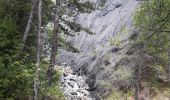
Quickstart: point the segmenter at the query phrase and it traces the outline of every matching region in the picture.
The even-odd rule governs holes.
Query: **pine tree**
[[[139,41],[142,41],[144,44],[144,50],[146,54],[150,55],[154,59],[150,65],[150,73],[152,73],[152,71],[159,72],[160,70],[163,69],[166,73],[167,71],[167,79],[169,82],[170,74],[170,65],[170,56],[169,47],[170,47],[169,43],[170,37],[169,37],[170,32],[169,27],[170,29],[170,10],[169,5],[170,7],[170,1],[168,0],[148,0],[150,1],[146,1],[142,2],[141,6],[138,10],[134,18],[136,27],[137,28],[139,29],[141,34],[139,38]],[[155,76],[159,76],[159,74],[153,73]],[[152,77],[148,76],[148,78],[152,78],[153,80],[153,75]],[[136,95],[136,100],[139,99]],[[162,66],[160,67],[156,68],[156,66]],[[162,81],[166,82],[165,80]],[[143,66],[145,66],[144,64]],[[155,60],[156,59],[158,60]]]
[[[61,0],[56,0],[54,18],[54,26],[52,38],[51,49],[51,53],[49,66],[47,72],[48,84],[49,88],[52,84],[53,77],[55,72],[54,69],[54,67],[56,63],[56,56],[59,46],[62,47],[63,47],[63,42],[66,46],[67,45],[68,48],[64,48],[70,50],[71,48],[71,51],[78,52],[78,50],[72,46],[72,45],[61,38],[59,37],[61,32],[62,33],[63,33],[70,36],[74,36],[74,34],[70,33],[69,29],[68,29],[61,24],[62,23],[63,23],[70,28],[70,29],[76,31],[74,32],[78,32],[82,30],[86,31],[91,34],[93,34],[94,33],[85,28],[81,27],[82,26],[74,22],[68,21],[62,18],[62,15],[70,15],[70,12],[67,12],[72,8],[68,8],[70,7],[80,9],[78,12],[83,11],[83,12],[87,10],[88,12],[88,10],[84,8],[92,9],[88,7],[85,7],[90,5],[90,4],[86,2],[85,5],[78,2],[76,1],[78,0],[72,0],[66,1],[68,0],[59,1]],[[51,98],[50,97],[46,97],[47,100]],[[77,9],[72,9],[72,12],[76,10]],[[61,8],[61,5],[65,5],[63,6]],[[71,14],[72,16],[75,14]],[[82,5],[84,6],[79,6]],[[77,13],[76,11],[75,13]]]
[[[54,27],[52,39],[52,45],[51,49],[50,64],[47,72],[48,82],[48,86],[51,86],[53,74],[54,72],[54,66],[56,62],[56,56],[57,48],[58,40],[57,42],[59,31],[59,18],[60,4],[60,0],[56,0],[55,16],[54,19]]]

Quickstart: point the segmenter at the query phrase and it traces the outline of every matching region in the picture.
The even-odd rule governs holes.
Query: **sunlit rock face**
[[[75,71],[81,75],[85,75],[88,77],[87,82],[88,83],[90,88],[91,88],[91,92],[95,98],[100,98],[103,96],[107,95],[107,89],[100,86],[101,83],[108,80],[113,73],[116,65],[119,60],[123,55],[120,54],[120,52],[123,52],[121,44],[123,40],[124,41],[128,39],[128,37],[132,34],[131,30],[133,30],[132,23],[133,13],[137,7],[138,3],[138,1],[134,0],[107,0],[107,1],[104,7],[103,6],[101,10],[96,10],[91,13],[86,13],[80,14],[75,18],[76,22],[80,24],[84,27],[90,29],[93,33],[94,31],[95,35],[90,35],[85,32],[82,32],[76,33],[75,37],[71,38],[68,38],[68,41],[71,41],[74,46],[80,50],[80,53],[74,53],[68,52],[64,50],[60,50],[60,55],[61,61],[67,63],[72,66]],[[99,3],[100,0],[94,0],[94,2]],[[126,69],[125,72],[126,74]]]

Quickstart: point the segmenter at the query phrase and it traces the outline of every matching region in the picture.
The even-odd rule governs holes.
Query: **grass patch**
[[[123,25],[118,33],[120,36],[120,34],[127,35],[129,33],[130,29],[128,27],[124,26]]]
[[[114,91],[105,99],[108,100],[121,100],[121,98],[123,94],[121,91]]]
[[[121,43],[121,40],[118,38],[112,38],[112,36],[109,40],[110,44],[110,46],[115,46],[119,47]]]

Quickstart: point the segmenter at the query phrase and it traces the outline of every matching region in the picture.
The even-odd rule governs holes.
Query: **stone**
[[[89,88],[87,83],[85,81],[86,78],[83,76],[79,76],[73,73],[72,74],[73,70],[69,67],[71,66],[66,66],[68,67],[61,67],[63,70],[63,75],[60,80],[61,87],[60,88],[62,92],[63,92],[67,99],[68,100],[94,100],[93,97],[92,98],[88,90],[87,89]]]

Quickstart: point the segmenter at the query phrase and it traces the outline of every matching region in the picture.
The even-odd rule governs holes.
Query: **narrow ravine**
[[[75,73],[74,72],[71,68],[70,66],[64,65],[65,66],[60,66],[60,68],[62,71],[62,75],[60,79],[60,88],[62,92],[63,92],[67,100],[94,100],[90,94],[91,93],[87,90],[89,90],[89,86],[88,85],[85,81],[86,80],[85,76],[80,76]]]

